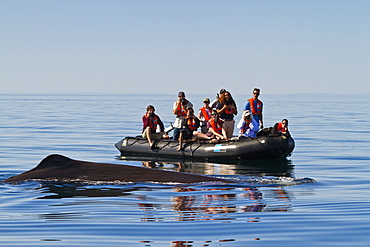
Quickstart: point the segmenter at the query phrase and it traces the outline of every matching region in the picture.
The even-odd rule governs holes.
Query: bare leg
[[[223,127],[222,130],[222,134],[225,140],[228,141],[228,137],[225,129]]]
[[[202,139],[209,140],[212,138],[210,137],[205,134],[200,132],[194,131],[193,134],[197,139]]]
[[[151,135],[151,130],[149,126],[145,129],[144,133],[145,131],[145,135],[148,141],[150,147],[152,147],[153,143]]]
[[[181,131],[178,139],[179,143],[179,148],[175,149],[178,151],[180,151],[182,149],[183,141],[183,134]]]

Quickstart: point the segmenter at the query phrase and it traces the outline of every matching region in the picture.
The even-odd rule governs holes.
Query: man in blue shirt
[[[252,93],[253,97],[247,100],[247,101],[243,109],[243,111],[247,111],[248,110],[252,113],[253,117],[257,122],[258,124],[258,126],[261,130],[263,127],[263,114],[262,116],[263,103],[258,98],[260,94],[260,89],[255,87]]]

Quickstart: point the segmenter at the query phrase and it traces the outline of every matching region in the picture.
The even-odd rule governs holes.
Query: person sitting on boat
[[[237,127],[239,130],[239,137],[257,137],[257,133],[259,129],[258,123],[253,117],[251,113],[248,110],[243,113],[243,116],[237,125]]]
[[[143,126],[142,137],[147,139],[150,147],[152,148],[154,144],[153,140],[158,140],[164,137],[164,125],[159,116],[155,114],[155,110],[154,106],[150,105],[149,105],[146,110],[146,114],[142,117]],[[157,126],[161,127],[160,128],[160,132],[157,133]]]
[[[180,132],[179,139],[178,137],[179,143],[179,148],[176,150],[178,151],[182,150],[184,141],[194,141],[196,140],[192,138],[209,140],[212,138],[205,134],[198,131],[196,130],[199,128],[200,124],[200,120],[194,115],[194,111],[193,108],[189,107],[187,109],[187,114],[184,120],[184,124],[183,127]]]
[[[272,132],[270,133],[274,134],[278,133],[285,134],[283,135],[289,134],[288,127],[288,121],[287,119],[283,119],[280,123],[276,123],[272,129]]]
[[[205,98],[203,102],[204,104],[204,106],[203,107],[199,109],[198,117],[201,123],[201,132],[205,134],[208,132],[207,123],[211,118],[211,116],[212,108],[209,106],[210,102],[209,98]]]
[[[187,111],[187,107],[193,107],[193,104],[185,98],[185,93],[182,91],[181,90],[178,94],[178,99],[175,103],[174,101],[173,109],[173,113],[177,116],[176,117],[173,127],[174,127],[173,140],[177,140],[179,137],[180,133],[180,129],[181,129],[183,125],[183,121],[186,115]]]
[[[222,120],[224,121],[223,126],[223,127],[226,131],[228,139],[232,138],[233,135],[235,122],[234,117],[238,113],[236,104],[229,91],[225,91],[223,95],[221,96],[219,101],[216,105],[217,112]]]
[[[247,100],[247,101],[243,109],[243,111],[249,110],[252,114],[254,119],[256,120],[258,124],[260,129],[263,129],[263,116],[262,112],[263,108],[263,104],[261,100],[258,99],[258,98],[260,94],[260,89],[258,88],[254,88],[252,93],[253,97]]]
[[[228,138],[226,132],[226,131],[223,126],[223,122],[219,117],[216,109],[214,109],[212,110],[211,119],[207,122],[208,131],[207,135],[213,139],[220,140],[228,140]]]

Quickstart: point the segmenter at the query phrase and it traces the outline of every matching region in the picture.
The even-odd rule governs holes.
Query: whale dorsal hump
[[[73,160],[65,156],[57,154],[53,154],[46,157],[40,162],[36,168],[43,168],[55,166],[62,166],[72,161]]]

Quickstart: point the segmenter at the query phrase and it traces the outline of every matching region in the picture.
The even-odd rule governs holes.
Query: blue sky
[[[234,94],[245,94],[249,96],[254,87],[260,87],[263,94],[308,93],[370,93],[370,1],[313,0],[307,1],[247,1],[192,0],[142,1],[106,0],[102,1],[88,0],[0,0],[0,79],[1,93],[153,93],[175,94],[180,90],[195,93],[214,93],[224,86]]]

